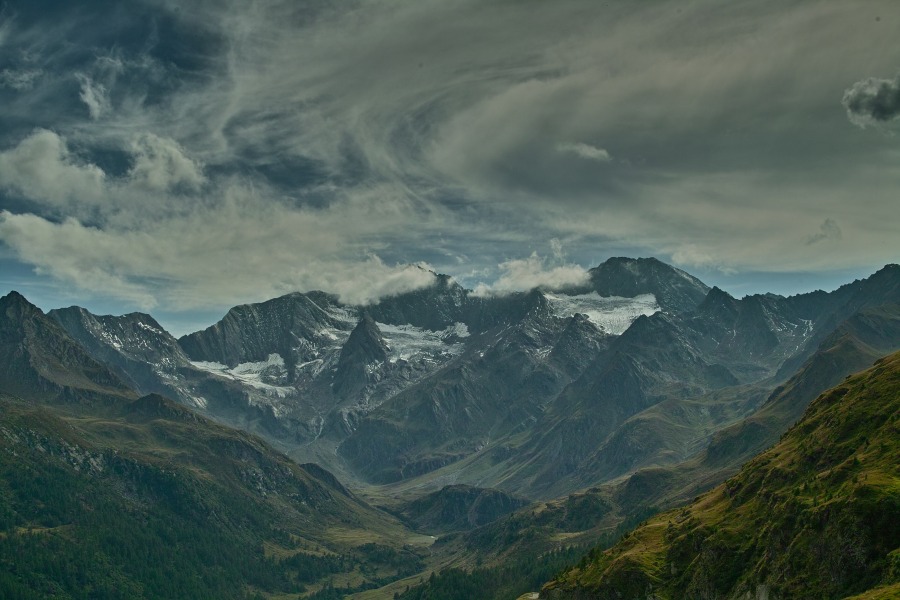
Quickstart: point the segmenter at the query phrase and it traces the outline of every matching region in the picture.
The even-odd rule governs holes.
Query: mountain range
[[[612,258],[590,271],[589,283],[579,288],[533,291],[499,296],[479,296],[441,275],[432,286],[365,306],[349,306],[324,293],[291,294],[262,303],[235,307],[215,325],[176,340],[148,315],[95,316],[77,307],[51,311],[50,315],[97,360],[104,363],[139,393],[161,393],[224,423],[257,433],[298,460],[318,462],[352,484],[438,489],[450,483],[495,488],[532,499],[549,499],[608,481],[645,466],[675,464],[703,450],[717,432],[752,414],[775,388],[785,383],[830,335],[861,311],[900,303],[900,268],[894,265],[830,293],[816,292],[786,298],[769,294],[737,299],[655,259]],[[892,350],[890,335],[877,350]]]
[[[781,436],[820,393],[900,346],[900,266],[892,265],[836,290],[785,297],[769,294],[738,299],[656,259],[612,258],[592,270],[583,286],[482,296],[439,274],[428,287],[365,305],[348,305],[323,292],[294,293],[257,304],[236,306],[211,327],[175,340],[151,315],[100,316],[76,306],[43,313],[16,292],[0,299],[0,355],[5,455],[26,458],[4,463],[8,478],[25,481],[25,471],[57,479],[127,519],[78,527],[78,507],[49,496],[28,509],[33,487],[0,489],[5,531],[40,530],[39,537],[0,535],[0,541],[26,540],[34,554],[50,561],[46,541],[56,535],[84,551],[102,552],[94,531],[122,532],[135,516],[152,523],[180,522],[185,531],[209,529],[229,547],[247,546],[266,579],[251,584],[237,571],[229,572],[238,593],[332,593],[336,584],[346,593],[395,582],[386,595],[421,571],[454,565],[498,565],[512,557],[589,546],[648,513],[683,502],[720,483]],[[119,579],[139,587],[148,575],[109,555]],[[4,589],[38,593],[35,584],[7,577]],[[176,553],[166,564],[192,560],[202,579],[210,567]],[[51,519],[38,508],[58,505]],[[111,590],[111,578],[95,583]]]

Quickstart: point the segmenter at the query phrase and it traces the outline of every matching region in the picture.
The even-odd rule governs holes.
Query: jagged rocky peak
[[[687,312],[694,309],[704,300],[710,288],[700,280],[683,271],[654,258],[641,258],[613,257],[589,271],[591,288],[603,296],[634,297],[643,294],[654,294],[661,309],[672,312]]]
[[[369,383],[371,367],[383,363],[387,360],[390,349],[387,345],[382,334],[374,320],[368,313],[364,313],[342,348],[335,372],[332,387],[335,394],[341,397],[351,397],[359,394]]]
[[[597,325],[592,322],[588,315],[581,313],[577,313],[565,321],[565,326],[557,342],[557,346],[564,345],[572,345],[576,347],[580,347],[584,340],[596,340],[611,336],[602,331]]]
[[[607,334],[594,324],[586,314],[576,313],[566,321],[565,327],[553,347],[551,355],[572,378],[576,377],[592,362],[596,355],[608,340],[613,339],[612,335]]]
[[[107,365],[132,388],[142,394],[156,392],[185,401],[191,396],[172,387],[179,378],[181,369],[190,367],[189,360],[178,344],[177,340],[169,333],[150,315],[138,312],[118,316],[108,315],[95,315],[80,306],[51,310],[47,315],[53,319],[95,359]]]
[[[367,363],[386,361],[389,349],[379,328],[374,320],[368,313],[364,313],[342,349],[340,361],[351,359],[361,360]]]
[[[551,308],[550,303],[546,296],[541,289],[535,289],[527,292],[525,299],[526,303],[530,304],[530,312],[534,313],[536,312],[549,315],[551,312]]]
[[[551,304],[543,292],[539,289],[533,289],[523,294],[521,301],[522,310],[524,313],[524,321],[529,322],[543,324],[555,317]]]
[[[637,317],[628,330],[622,334],[622,340],[633,339],[639,339],[655,332],[664,331],[669,331],[673,329],[672,321],[660,312],[653,315],[641,315]]]
[[[182,354],[174,337],[170,334],[150,315],[145,313],[135,312],[119,316],[109,315],[96,315],[81,307],[74,306],[66,308],[52,310],[47,314],[59,323],[75,338],[83,344],[87,341],[87,335],[99,342],[111,346],[122,353],[145,353],[149,351],[156,353],[163,352],[167,354]]]
[[[365,311],[369,313],[376,321],[392,325],[410,325],[433,331],[440,331],[458,322],[468,323],[469,293],[450,276],[436,274],[434,282],[430,285],[413,291],[383,298],[375,304],[365,307]]]
[[[734,318],[738,312],[738,305],[739,301],[719,287],[714,286],[707,295],[698,307],[698,312],[702,314],[710,314],[722,317],[727,317]]]
[[[192,360],[218,362],[232,367],[245,362],[264,361],[273,353],[281,354],[290,371],[294,364],[313,358],[319,344],[332,341],[351,328],[352,323],[344,309],[337,304],[333,296],[319,292],[309,294],[293,293],[260,303],[241,305],[230,309],[223,319],[205,330],[184,336],[177,341]]]
[[[891,263],[885,266],[870,277],[864,280],[860,291],[875,298],[882,298],[889,300],[900,295],[900,265]]]
[[[12,291],[0,299],[0,343],[17,343],[25,333],[26,322],[36,316],[43,317],[43,312],[36,306],[32,304],[19,293]]]
[[[11,291],[0,299],[0,314],[5,315],[7,319],[19,319],[28,314],[39,313],[44,314],[39,308],[29,302],[26,298],[16,291]]]

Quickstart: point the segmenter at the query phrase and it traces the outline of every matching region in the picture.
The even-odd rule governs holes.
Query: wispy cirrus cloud
[[[428,278],[404,265],[422,260],[495,291],[567,283],[610,254],[639,253],[722,271],[836,268],[878,263],[900,252],[891,223],[900,171],[895,142],[848,125],[846,118],[878,120],[889,116],[891,80],[860,80],[869,73],[895,73],[900,59],[889,18],[876,22],[870,14],[890,14],[891,1],[793,3],[755,2],[638,3],[577,0],[541,3],[428,0],[412,3],[287,1],[232,2],[149,0],[121,9],[102,3],[63,3],[52,16],[22,1],[0,12],[0,189],[0,241],[21,260],[73,287],[108,288],[128,301],[165,306],[200,306],[258,299],[283,290],[323,288],[359,301],[427,283]],[[565,239],[569,257],[542,254],[552,238]],[[841,248],[809,239],[837,239],[827,220],[840,225]]]
[[[820,226],[818,232],[809,236],[806,241],[807,245],[817,244],[818,243],[827,240],[832,240],[836,241],[841,239],[843,234],[841,228],[835,220],[827,217]]]
[[[5,87],[20,91],[31,89],[42,75],[42,71],[38,69],[28,69],[16,70],[7,68],[0,71],[0,87]]]

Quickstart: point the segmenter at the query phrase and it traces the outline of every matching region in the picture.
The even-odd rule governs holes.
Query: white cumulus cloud
[[[499,264],[500,276],[491,284],[480,283],[474,288],[474,293],[481,296],[500,295],[516,291],[523,291],[537,288],[558,289],[588,283],[589,275],[583,267],[575,264],[555,264],[558,260],[549,259],[534,252],[529,257],[522,259],[512,259]],[[559,256],[558,245],[553,245],[554,253]]]
[[[94,205],[106,198],[106,180],[104,172],[97,166],[81,161],[70,152],[64,139],[54,132],[40,128],[24,139],[15,147],[0,154],[0,186],[13,191],[39,203],[58,207],[68,204]]]
[[[613,159],[608,151],[602,148],[579,142],[580,143],[566,143],[556,146],[559,152],[572,154],[586,160],[594,160],[600,162],[609,162]]]

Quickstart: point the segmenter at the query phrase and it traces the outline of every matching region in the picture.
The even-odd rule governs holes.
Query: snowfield
[[[262,378],[283,377],[285,373],[283,357],[276,353],[271,353],[265,361],[242,363],[232,368],[220,363],[204,361],[191,361],[192,365],[197,368],[214,374],[230,378],[262,391],[268,396],[284,398],[295,393],[294,388],[287,386],[279,386],[266,383]]]
[[[389,360],[393,362],[400,360],[406,360],[419,355],[433,356],[437,354],[458,354],[462,351],[464,344],[457,341],[470,336],[467,326],[462,323],[456,323],[441,331],[432,331],[409,325],[390,325],[382,323],[376,323],[389,349]]]
[[[596,291],[587,294],[575,295],[554,294],[544,293],[556,316],[567,318],[577,313],[585,314],[589,320],[599,327],[605,332],[614,335],[621,335],[641,315],[649,316],[659,311],[660,308],[653,294],[645,294],[630,298],[612,296],[606,297],[600,296]]]

